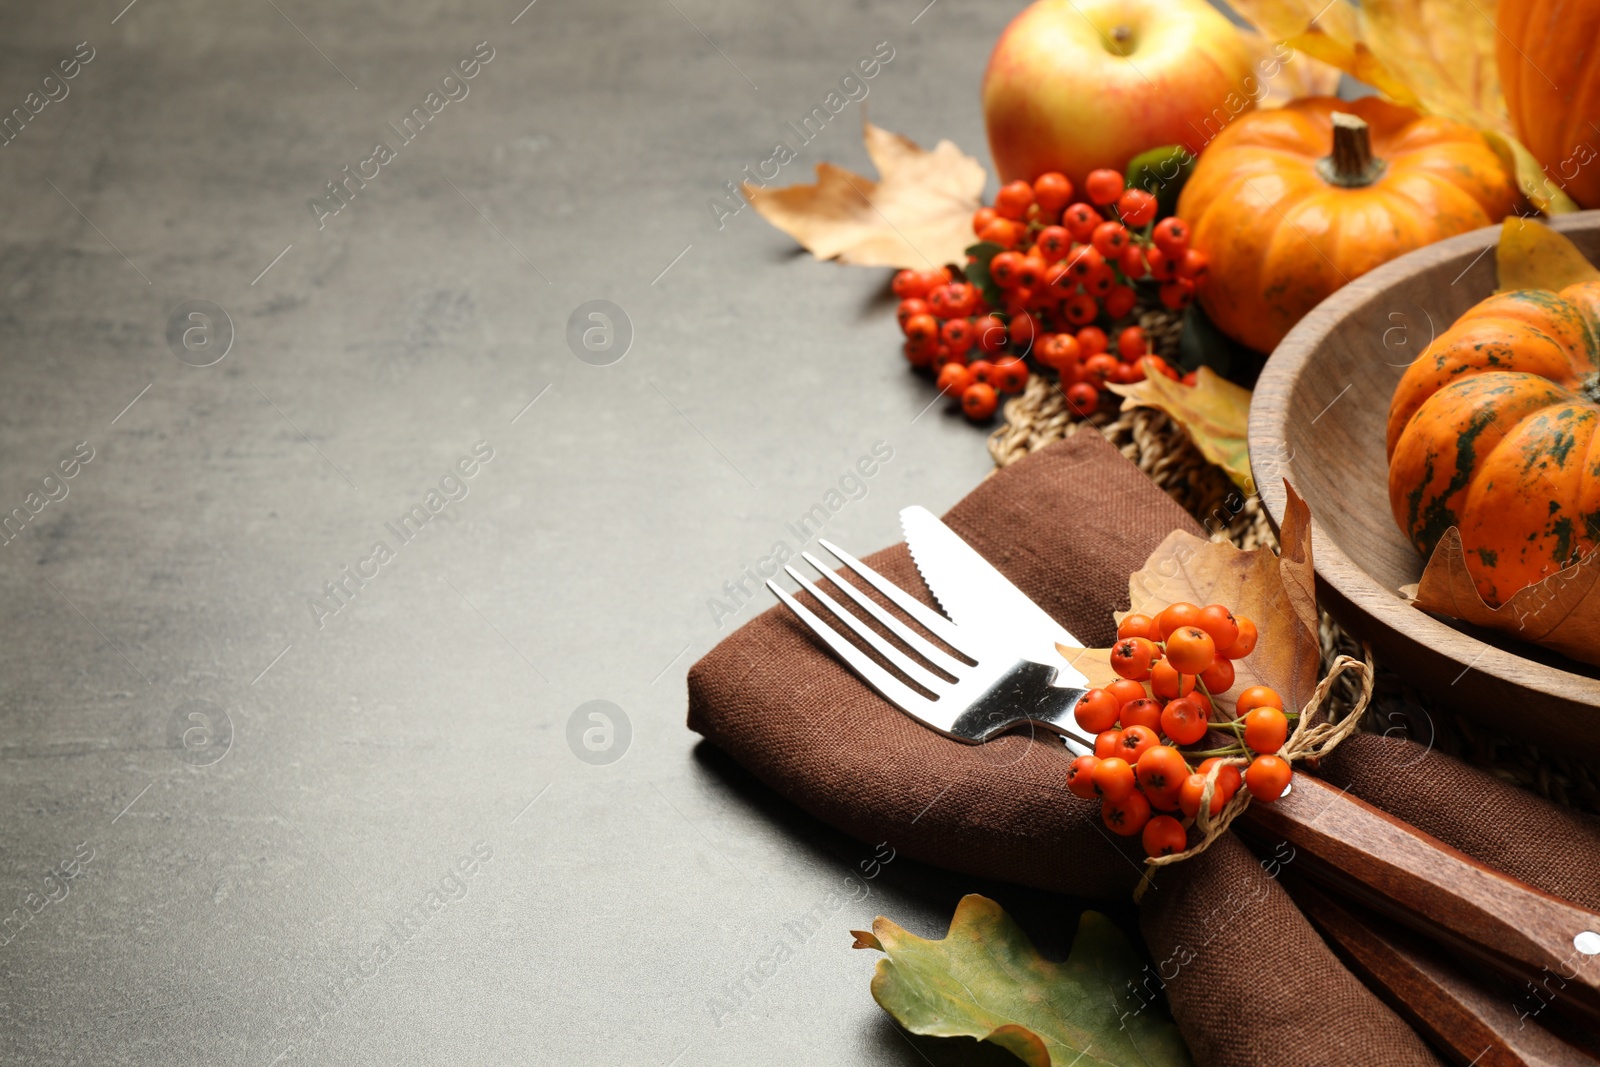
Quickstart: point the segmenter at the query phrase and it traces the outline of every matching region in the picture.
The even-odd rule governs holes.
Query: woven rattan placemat
[[[1246,498],[1223,471],[1208,462],[1181,428],[1159,411],[1143,408],[1119,413],[1101,412],[1084,421],[1069,412],[1055,378],[1034,374],[1024,392],[1004,404],[1002,425],[991,434],[988,444],[997,466],[1004,466],[1052,442],[1078,432],[1100,432],[1211,532],[1214,540],[1229,540],[1244,549],[1277,544],[1258,497]],[[1435,747],[1561,803],[1600,814],[1600,777],[1593,766],[1549,753],[1451,713],[1447,702],[1416,693],[1379,661],[1375,694],[1362,727],[1375,732],[1398,734]],[[1172,319],[1151,311],[1141,321],[1157,352],[1170,360],[1176,358],[1177,332]],[[1360,655],[1359,646],[1324,612],[1320,624],[1325,667],[1339,653]]]

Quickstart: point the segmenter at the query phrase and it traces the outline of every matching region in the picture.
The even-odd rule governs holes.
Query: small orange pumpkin
[[[1594,124],[1600,120],[1600,0],[1502,0],[1497,9],[1497,60],[1507,107],[1520,139],[1545,169],[1547,175],[1585,208],[1600,208],[1600,131]]]
[[[1485,602],[1496,607],[1522,588],[1572,564],[1600,544],[1600,288],[1600,281],[1588,281],[1560,290],[1518,290],[1492,296],[1467,311],[1405,371],[1392,399],[1387,428],[1390,503],[1395,519],[1419,551],[1427,557],[1450,526],[1460,530],[1468,570]]]
[[[1499,221],[1514,208],[1517,193],[1504,167],[1479,131],[1370,97],[1355,101],[1306,97],[1282,108],[1243,113],[1204,150],[1179,199],[1178,212],[1193,227],[1192,244],[1210,259],[1210,271],[1199,301],[1222,331],[1258,351],[1270,352],[1299,319],[1338,288],[1379,265],[1423,245]]]

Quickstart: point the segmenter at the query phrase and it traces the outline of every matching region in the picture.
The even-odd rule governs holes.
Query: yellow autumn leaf
[[[1600,272],[1566,236],[1533,219],[1506,218],[1496,251],[1499,292],[1523,289],[1543,289],[1558,291],[1572,284],[1600,279]]]
[[[1251,392],[1226,380],[1206,366],[1197,370],[1195,386],[1185,386],[1152,369],[1143,381],[1129,385],[1110,385],[1109,389],[1124,398],[1122,408],[1151,407],[1162,411],[1185,430],[1207,460],[1224,469],[1235,483],[1249,495],[1256,491],[1249,464],[1246,431]]]
[[[1359,9],[1347,0],[1234,0],[1232,6],[1269,36],[1334,66],[1379,90],[1394,101],[1476,127],[1484,134],[1532,204],[1548,215],[1578,210],[1575,202],[1547,179],[1537,161],[1515,135],[1502,92],[1496,58],[1495,0],[1364,0]]]
[[[767,189],[746,182],[743,193],[758,213],[819,258],[853,265],[924,269],[965,261],[965,248],[974,242],[970,220],[980,205],[987,174],[982,164],[945,139],[928,152],[906,137],[864,122],[864,145],[879,175],[876,181],[826,162],[816,164],[817,183]]]

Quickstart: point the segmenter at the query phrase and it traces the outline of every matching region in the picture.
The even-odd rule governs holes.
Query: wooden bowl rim
[[[1424,643],[1464,669],[1475,669],[1517,688],[1532,688],[1577,703],[1600,707],[1600,686],[1594,679],[1529,659],[1455,628],[1410,605],[1398,592],[1385,589],[1323,532],[1312,515],[1312,551],[1316,574],[1360,611],[1373,617],[1380,625]],[[1275,393],[1287,399],[1296,380],[1322,342],[1349,317],[1400,282],[1496,245],[1502,226],[1494,225],[1449,238],[1403,255],[1350,282],[1314,308],[1289,333],[1269,357],[1258,382],[1256,396]],[[1272,410],[1252,404],[1247,427],[1247,444],[1253,468],[1268,467],[1263,457],[1276,456],[1286,438],[1287,402]],[[1275,460],[1270,463],[1271,477],[1257,477],[1257,489],[1275,530],[1280,525],[1287,499],[1283,479],[1295,472],[1292,457],[1285,472]],[[1600,228],[1600,209],[1567,214],[1547,221],[1556,230]]]

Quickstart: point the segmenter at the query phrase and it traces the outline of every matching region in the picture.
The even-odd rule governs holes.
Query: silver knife
[[[1056,645],[1079,648],[1084,645],[1014,585],[970,545],[924,507],[911,505],[900,512],[902,531],[917,569],[947,616],[974,640],[984,640],[1012,651],[1029,661],[1058,667],[1055,686],[1083,688],[1088,684],[1084,676],[1065,662]]]

